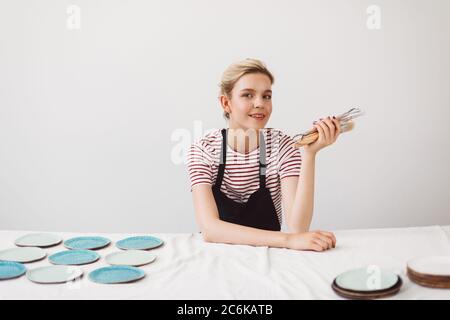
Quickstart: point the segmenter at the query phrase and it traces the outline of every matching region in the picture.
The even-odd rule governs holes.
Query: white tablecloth
[[[428,227],[336,231],[337,248],[321,253],[252,246],[205,243],[200,234],[151,234],[163,238],[165,245],[152,251],[158,256],[154,263],[141,267],[147,274],[143,280],[129,284],[105,285],[91,282],[87,276],[90,271],[107,265],[104,258],[108,253],[118,251],[114,243],[122,238],[140,234],[95,234],[107,237],[113,241],[112,245],[98,251],[102,257],[97,263],[81,266],[85,274],[82,279],[71,283],[45,285],[33,283],[24,276],[17,279],[0,281],[0,299],[342,299],[332,291],[330,284],[339,273],[350,269],[370,265],[376,265],[398,272],[404,281],[401,291],[391,299],[450,299],[450,290],[425,288],[412,283],[405,274],[406,262],[411,258],[424,255],[450,255],[450,227],[432,226]],[[32,231],[0,231],[0,250],[14,247],[14,239]],[[51,232],[59,235],[64,239],[76,236],[93,234],[81,233]],[[47,259],[25,265],[29,269],[50,264]],[[46,249],[48,255],[65,249],[62,245]]]

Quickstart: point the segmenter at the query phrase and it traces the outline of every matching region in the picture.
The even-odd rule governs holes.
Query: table
[[[51,232],[59,235],[64,239],[82,235],[97,235],[107,237],[114,242],[107,247],[97,251],[102,257],[97,263],[81,266],[85,275],[79,280],[64,284],[37,284],[30,281],[24,276],[19,278],[0,282],[0,299],[201,299],[342,299],[333,292],[330,285],[335,277],[342,272],[355,268],[370,265],[375,265],[392,270],[400,274],[404,282],[401,291],[391,299],[450,299],[450,289],[434,289],[422,287],[411,282],[406,275],[406,262],[413,257],[424,255],[450,255],[450,226],[429,226],[423,227],[334,231],[337,238],[337,248],[324,252],[299,251],[287,249],[208,243],[204,242],[200,233],[168,234],[151,234],[164,240],[165,244],[161,247],[151,250],[158,256],[154,263],[141,267],[147,274],[143,280],[134,283],[109,285],[95,283],[88,280],[88,272],[107,265],[104,258],[107,254],[120,250],[115,247],[115,242],[126,237],[140,234]],[[0,250],[14,247],[14,240],[27,233],[44,231],[21,231],[5,230],[0,232]],[[47,259],[25,265],[29,269],[52,264]],[[66,249],[61,245],[45,249],[48,255]]]

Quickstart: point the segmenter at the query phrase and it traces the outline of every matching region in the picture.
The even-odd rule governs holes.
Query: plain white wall
[[[232,62],[249,57],[263,59],[275,75],[273,116],[267,126],[279,128],[292,135],[310,128],[311,122],[319,117],[338,114],[356,105],[366,111],[366,116],[357,120],[355,131],[342,135],[335,145],[320,152],[317,159],[314,228],[339,229],[450,224],[448,183],[450,179],[450,93],[450,0],[398,0],[373,1],[355,0],[250,0],[150,0],[72,0],[12,1],[0,0],[0,229],[97,232],[197,232],[186,167],[180,161],[187,146],[206,130],[226,126],[217,98],[218,83],[222,72]],[[369,9],[372,4],[380,9],[381,29],[369,29],[377,16]],[[80,8],[80,24],[77,30],[77,15],[70,5]]]

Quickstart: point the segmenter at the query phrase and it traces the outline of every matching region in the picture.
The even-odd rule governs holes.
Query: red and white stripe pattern
[[[301,158],[300,151],[292,146],[293,142],[292,138],[277,129],[265,128],[263,132],[266,143],[266,162],[267,166],[266,177],[266,186],[270,191],[277,213],[280,225],[282,222],[281,179],[291,176],[300,176]],[[237,202],[243,203],[247,202],[251,194],[259,189],[259,148],[245,154],[234,151],[227,142],[227,156],[224,176],[220,190],[228,197]],[[220,160],[222,137],[221,130],[219,129],[211,132],[191,145],[187,157],[187,163],[191,184],[191,188],[198,184],[214,185],[217,177]]]

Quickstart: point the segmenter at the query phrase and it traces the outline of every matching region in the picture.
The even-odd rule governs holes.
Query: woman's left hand
[[[318,131],[319,135],[318,139],[314,142],[310,144],[303,147],[306,153],[315,155],[318,151],[332,144],[336,141],[338,137],[341,132],[340,125],[340,121],[334,117],[326,117],[328,118],[318,120],[313,123],[314,128]]]

